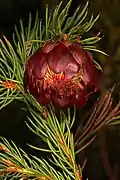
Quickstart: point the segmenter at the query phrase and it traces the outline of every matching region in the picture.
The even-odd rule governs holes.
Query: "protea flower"
[[[92,55],[88,52],[84,50],[80,44],[66,40],[54,41],[51,40],[47,42],[30,57],[27,62],[24,78],[24,86],[25,90],[32,94],[41,105],[46,105],[52,102],[55,106],[59,108],[70,107],[75,104],[77,108],[83,107],[94,92],[98,90],[99,79],[98,72],[94,64]]]

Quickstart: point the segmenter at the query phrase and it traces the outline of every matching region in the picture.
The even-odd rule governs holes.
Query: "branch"
[[[42,138],[48,145],[49,149],[44,150],[50,152],[52,156],[52,159],[50,159],[51,162],[62,170],[66,178],[68,175],[72,178],[78,180],[82,180],[82,175],[80,166],[76,164],[75,158],[74,145],[73,135],[70,131],[70,129],[74,123],[75,117],[76,108],[74,108],[74,110],[73,117],[71,117],[70,111],[68,108],[68,116],[65,115],[63,111],[56,112],[56,111],[52,105],[50,105],[47,110],[46,108],[47,114],[46,112],[47,116],[44,120],[41,116],[39,112],[39,106],[37,103],[35,106],[35,101],[33,98],[33,102],[29,103],[26,102],[29,110],[33,118],[34,119],[29,119],[29,123],[27,123],[28,128],[34,133]],[[43,150],[36,147],[30,146],[32,147],[39,150]]]
[[[60,172],[55,170],[46,160],[42,159],[40,159],[34,156],[30,157],[21,149],[18,148],[13,142],[9,143],[5,138],[2,138],[3,142],[4,143],[0,143],[0,173],[1,177],[13,177],[18,179],[19,178],[26,178],[24,177],[31,179],[49,180],[54,180],[58,179],[58,177],[64,178]]]
[[[120,120],[120,102],[114,107],[113,108],[113,103],[112,94],[114,90],[114,86],[111,90],[102,95],[98,101],[96,103],[91,113],[90,112],[86,118],[83,123],[84,123],[82,129],[81,128],[81,124],[80,126],[76,132],[75,137],[76,154],[77,153],[79,153],[82,149],[83,151],[83,147],[87,147],[87,145],[88,145],[94,140],[96,136],[96,132],[97,132],[103,127],[107,125],[118,124],[120,123],[119,118]],[[81,134],[79,133],[82,132]]]

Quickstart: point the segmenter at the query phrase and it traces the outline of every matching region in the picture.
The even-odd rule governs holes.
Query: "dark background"
[[[118,83],[120,78],[120,0],[90,0],[89,12],[95,15],[101,13],[100,18],[93,29],[90,33],[91,35],[96,34],[99,30],[103,30],[104,37],[97,47],[109,54],[111,56],[107,57],[95,54],[96,59],[99,61],[103,68],[103,74],[101,84],[101,92],[111,87],[114,83]],[[6,36],[11,40],[12,34],[14,30],[14,25],[19,25],[19,20],[23,19],[26,25],[28,21],[28,15],[30,11],[34,17],[36,11],[39,10],[40,17],[44,16],[45,10],[45,4],[48,3],[51,10],[55,7],[55,5],[59,3],[59,0],[42,0],[44,1],[36,0],[18,0],[20,1],[14,0],[0,0],[0,32]],[[25,147],[26,142],[31,143],[33,142],[41,144],[35,136],[27,129],[25,125],[24,120],[26,120],[26,115],[20,108],[24,105],[19,103],[15,102],[4,109],[0,111],[0,135],[9,138],[13,140],[20,146],[30,153],[35,153],[26,146]],[[97,140],[85,151],[85,155],[88,159],[88,162],[85,168],[84,172],[85,176],[89,178],[89,180],[98,180],[111,179],[113,178],[108,178],[104,169],[102,161],[100,155],[100,150],[99,143]],[[106,129],[107,141],[108,152],[109,158],[112,168],[116,169],[116,171],[120,172],[120,144],[120,129],[118,125],[114,127],[109,127]],[[83,5],[87,1],[83,0],[73,0],[72,5],[70,11],[71,15],[79,4]],[[120,180],[120,176],[115,180]],[[118,173],[116,173],[117,178]]]

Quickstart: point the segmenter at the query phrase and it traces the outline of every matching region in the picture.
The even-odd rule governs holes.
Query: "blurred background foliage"
[[[95,35],[101,30],[104,36],[101,41],[97,46],[100,49],[106,52],[110,56],[105,56],[95,53],[94,56],[98,61],[101,65],[103,69],[103,73],[101,81],[101,90],[102,92],[111,87],[115,83],[120,83],[120,0],[89,0],[90,4],[89,11],[90,15],[92,12],[95,16],[100,13],[100,17],[95,26],[91,32],[89,32],[89,35]],[[105,131],[107,150],[108,155],[112,170],[114,171],[114,178],[109,176],[108,175],[103,167],[103,164],[100,153],[100,140],[99,136],[83,153],[82,156],[87,157],[88,161],[84,169],[85,177],[89,177],[89,180],[102,180],[106,179],[111,180],[119,180],[120,178],[119,172],[120,172],[120,136],[120,126],[115,126],[113,127],[108,127]],[[4,34],[11,40],[12,34],[15,24],[19,26],[19,20],[23,19],[26,25],[28,21],[28,16],[29,12],[32,12],[33,18],[37,10],[38,10],[41,17],[44,17],[45,9],[45,4],[49,4],[51,11],[61,0],[11,0],[0,0],[0,29],[1,35]],[[26,127],[23,120],[26,120],[26,114],[20,109],[22,105],[15,102],[0,112],[0,135],[9,138],[13,139],[17,144],[31,153],[36,153],[29,149],[25,144],[26,142],[30,143],[34,142],[41,145],[41,142],[35,137],[31,133]],[[71,16],[77,6],[85,4],[86,0],[73,0],[70,12]],[[79,156],[77,161],[81,161],[81,156]],[[117,90],[119,93],[119,85]],[[64,4],[67,0],[62,1],[64,2]]]

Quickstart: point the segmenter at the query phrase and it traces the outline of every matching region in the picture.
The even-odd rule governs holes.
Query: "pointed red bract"
[[[65,40],[60,41],[50,41],[46,43],[43,47],[39,49],[28,59],[24,76],[24,87],[26,91],[32,94],[41,105],[48,105],[51,101],[58,109],[67,108],[76,105],[77,109],[83,107],[87,102],[87,101],[95,91],[99,90],[99,74],[94,64],[92,55],[88,52],[83,49],[79,44],[71,41]]]
[[[48,64],[51,70],[56,73],[59,73],[65,70],[65,69],[68,64],[71,57],[70,51],[69,53],[67,46],[66,48],[65,45],[61,43],[55,47],[48,53]],[[62,58],[62,63],[61,61]]]

